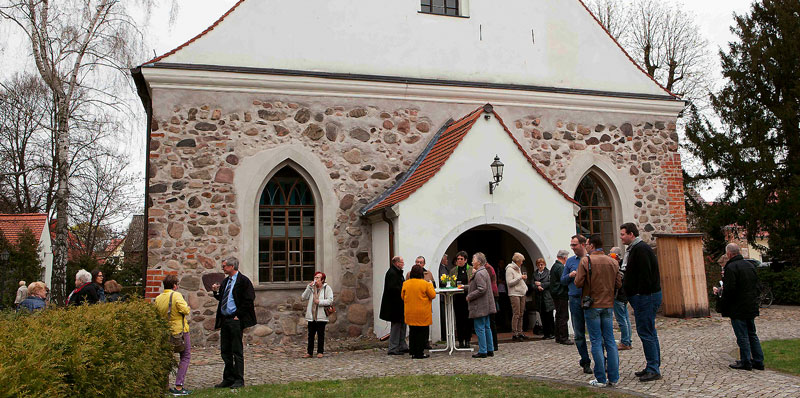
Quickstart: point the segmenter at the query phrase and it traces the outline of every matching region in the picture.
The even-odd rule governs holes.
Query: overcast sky
[[[154,9],[144,33],[146,44],[151,50],[144,62],[156,54],[160,55],[171,50],[195,36],[204,30],[235,4],[238,0],[177,0],[178,12],[173,23],[169,23],[170,8],[163,5]],[[715,61],[714,72],[719,81],[719,65],[717,53],[720,48],[727,49],[727,43],[735,39],[729,28],[733,22],[733,13],[745,14],[749,9],[752,0],[661,0],[666,3],[681,4],[688,11],[694,14],[704,36],[709,40]],[[31,62],[23,63],[27,49],[14,48],[17,42],[8,38],[14,34],[13,27],[6,23],[0,29],[0,37],[4,38],[0,43],[0,79],[6,80],[15,72],[25,68],[32,68]],[[143,175],[144,153],[143,149],[145,132],[143,127],[131,133],[127,139],[121,141],[131,155],[135,166],[140,168]],[[712,200],[718,190],[711,189],[703,192],[703,196],[708,200]],[[133,109],[141,111],[141,106],[137,103]]]

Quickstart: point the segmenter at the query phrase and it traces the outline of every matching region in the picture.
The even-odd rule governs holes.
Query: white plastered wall
[[[395,221],[395,253],[408,259],[421,255],[429,259],[441,258],[446,249],[458,235],[478,225],[494,225],[514,235],[529,251],[538,252],[550,263],[559,249],[568,246],[569,240],[574,233],[574,206],[540,175],[533,168],[493,115],[487,120],[481,116],[437,174],[408,198],[396,206],[399,214]],[[496,154],[505,165],[503,181],[491,196],[487,185],[492,176],[489,166]],[[375,283],[381,283],[386,268],[375,267]],[[430,330],[432,336],[439,336],[439,323],[435,320]],[[439,306],[436,300],[433,305],[434,319],[438,320]],[[384,228],[385,222],[373,223],[373,233],[379,228]],[[434,260],[429,266],[435,273],[437,268]],[[376,333],[380,322],[375,311]],[[374,235],[373,247],[379,243]]]

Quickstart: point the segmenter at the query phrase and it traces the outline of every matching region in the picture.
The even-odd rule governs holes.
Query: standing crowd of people
[[[438,274],[451,276],[464,294],[452,295],[456,337],[459,348],[470,348],[473,330],[479,344],[473,358],[493,357],[498,349],[495,314],[500,310],[499,292],[507,293],[510,301],[512,340],[528,340],[522,331],[526,296],[532,294],[545,339],[554,339],[557,344],[576,345],[582,372],[593,375],[592,386],[612,386],[619,382],[619,351],[630,350],[632,329],[627,307],[630,302],[645,358],[644,368],[634,373],[642,383],[661,379],[660,347],[655,320],[662,298],[658,261],[652,248],[641,239],[636,224],[626,223],[620,226],[620,239],[626,246],[625,250],[615,247],[606,254],[601,236],[573,235],[569,244],[574,256],[560,249],[550,270],[543,258],[537,259],[530,284],[522,253],[514,253],[504,272],[505,283],[499,289],[497,274],[482,252],[474,253],[469,263],[467,252],[459,250],[450,269],[447,254],[440,261]],[[432,322],[432,303],[436,296],[436,281],[423,256],[417,257],[411,270],[404,275],[404,258],[395,256],[386,272],[379,318],[391,323],[388,355],[410,354],[413,359],[429,358],[424,349],[430,348],[429,333]],[[220,262],[225,278],[210,288],[218,301],[214,328],[220,330],[220,352],[224,365],[222,380],[216,388],[238,388],[244,386],[243,330],[257,323],[254,307],[255,291],[249,278],[239,272],[239,260],[232,256]],[[742,257],[736,243],[726,247],[728,261],[723,270],[723,280],[713,293],[718,296],[718,310],[726,317],[730,317],[742,358],[729,366],[740,370],[764,369],[764,357],[753,320],[758,314],[758,278],[753,265]],[[176,396],[191,394],[183,385],[191,356],[189,325],[186,318],[192,310],[178,289],[179,281],[175,275],[168,275],[162,281],[164,289],[153,303],[168,323],[175,351],[180,357],[174,388],[169,391]],[[317,272],[300,297],[307,302],[305,318],[308,323],[308,346],[304,359],[313,357],[316,340],[317,358],[324,358],[325,328],[334,309],[334,293],[323,272]],[[75,287],[66,301],[71,306],[124,300],[120,285],[112,280],[106,282],[100,269],[90,273],[82,269],[75,274]],[[47,307],[49,293],[44,283],[20,281],[15,302],[17,309],[34,312]],[[615,343],[613,323],[615,317],[621,333],[619,343]],[[445,340],[445,309],[442,303],[442,339]],[[569,340],[568,324],[571,320],[575,340]],[[585,336],[587,330],[591,344],[591,358]]]

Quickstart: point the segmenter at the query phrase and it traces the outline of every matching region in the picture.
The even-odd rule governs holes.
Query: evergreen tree
[[[42,280],[43,270],[38,252],[38,240],[30,229],[26,228],[22,232],[17,240],[16,244],[11,244],[0,230],[0,252],[4,251],[8,251],[9,257],[7,264],[0,264],[2,267],[2,272],[0,272],[0,284],[2,292],[0,299],[1,304],[8,308],[12,307],[19,286],[18,282],[23,280],[29,283]]]
[[[800,17],[800,0],[758,0],[753,4],[749,14],[735,17],[735,24],[731,29],[738,37],[738,41],[729,43],[728,53],[721,52],[722,72],[727,81],[720,93],[711,96],[712,108],[721,121],[721,128],[710,122],[695,109],[690,107],[690,120],[686,128],[689,151],[703,162],[700,172],[689,178],[688,183],[693,184],[717,180],[725,184],[724,194],[716,201],[714,213],[725,216],[725,221],[746,229],[748,241],[753,245],[758,234],[765,232],[769,234],[769,255],[785,259],[800,251],[800,138]]]

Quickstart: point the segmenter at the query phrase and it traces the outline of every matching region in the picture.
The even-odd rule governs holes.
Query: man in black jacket
[[[569,255],[567,251],[562,249],[557,252],[556,259],[550,270],[550,289],[555,309],[555,339],[556,343],[567,345],[575,344],[569,338],[568,324],[569,318],[569,301],[568,288],[560,282],[564,267]]]
[[[660,368],[660,345],[655,325],[656,314],[662,302],[662,296],[657,258],[652,248],[640,238],[638,229],[634,223],[626,223],[620,226],[620,238],[627,248],[623,261],[623,267],[626,271],[623,283],[623,288],[634,311],[637,333],[641,341],[647,364],[645,369],[634,374],[643,382],[661,379]]]
[[[738,245],[731,243],[726,246],[726,254],[729,259],[724,268],[723,286],[720,309],[724,317],[729,317],[739,346],[741,360],[729,365],[733,369],[749,370],[756,369],[764,370],[764,356],[756,330],[754,318],[759,315],[758,290],[758,278],[755,267],[749,262],[743,259]]]
[[[251,281],[244,275],[238,272],[239,264],[238,259],[232,257],[222,261],[222,269],[227,276],[223,281],[222,285],[215,283],[212,287],[214,297],[219,301],[215,323],[215,329],[220,329],[221,356],[225,364],[222,383],[214,385],[218,388],[239,388],[244,386],[244,367],[242,338],[244,329],[256,324],[256,317],[254,309],[255,292]]]
[[[404,322],[404,303],[401,296],[402,287],[404,280],[402,271],[404,264],[403,257],[397,256],[391,259],[391,264],[386,274],[385,279],[384,289],[381,302],[380,319],[391,323],[388,354],[391,355],[401,355],[409,351],[406,341],[406,325]]]

